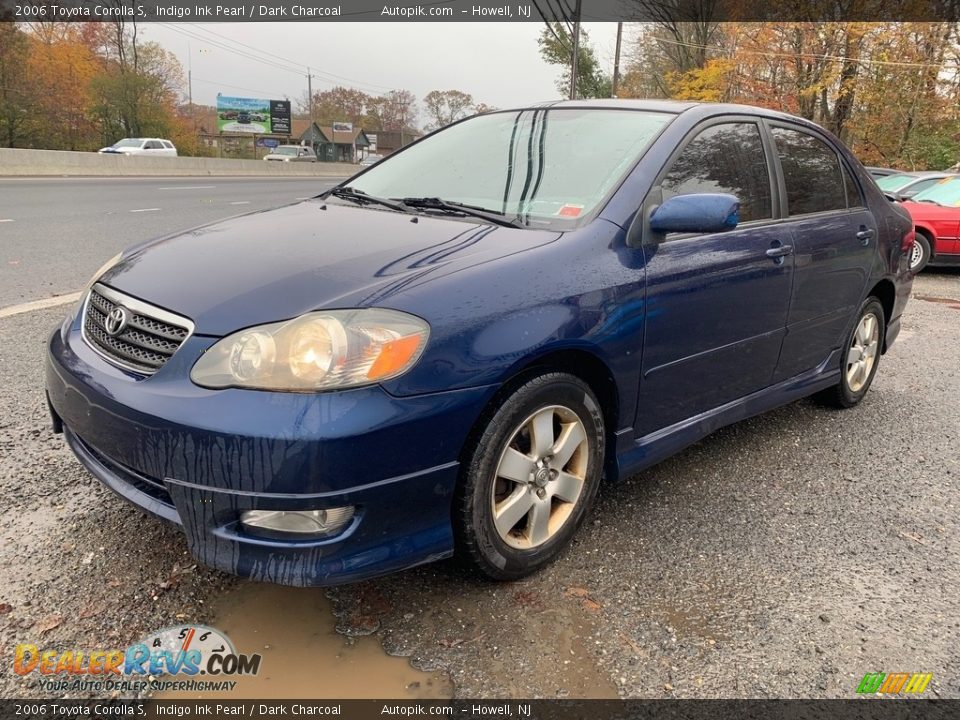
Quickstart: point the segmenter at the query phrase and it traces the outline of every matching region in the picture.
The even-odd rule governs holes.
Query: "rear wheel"
[[[555,559],[570,540],[592,505],[602,472],[604,452],[604,425],[598,402],[589,387],[579,379],[566,373],[547,373],[531,379],[512,393],[489,419],[473,449],[458,486],[453,515],[459,556],[488,576],[500,580],[515,579],[534,572]]]
[[[929,261],[931,254],[931,246],[929,240],[921,233],[917,231],[914,243],[911,248],[909,259],[909,268],[912,272],[917,273],[921,271]]]
[[[840,380],[838,384],[820,393],[817,398],[832,406],[843,408],[853,407],[861,401],[869,389],[877,370],[885,333],[885,317],[882,305],[877,298],[870,296],[861,307],[857,322],[847,340],[840,364]]]

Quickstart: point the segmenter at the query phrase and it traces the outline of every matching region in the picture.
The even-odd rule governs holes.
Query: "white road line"
[[[81,297],[81,292],[66,294],[20,304],[0,308],[0,319],[34,311],[58,306],[75,302]]]
[[[11,219],[0,219],[0,223],[5,223],[12,222],[15,220]]]
[[[158,187],[157,190],[184,190],[207,189],[213,189],[217,186],[170,186],[168,187]]]
[[[299,201],[310,199],[313,197],[311,196],[309,197],[296,197],[295,199]]]
[[[250,201],[234,201],[230,202],[230,205],[241,205],[250,204]]]
[[[155,208],[133,209],[129,210],[129,212],[134,213],[146,212],[157,211],[161,209],[159,208],[153,207]]]

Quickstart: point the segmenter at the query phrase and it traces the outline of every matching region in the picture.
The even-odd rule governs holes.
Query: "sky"
[[[420,101],[431,90],[461,90],[471,94],[475,101],[502,108],[561,97],[555,83],[562,69],[547,64],[540,58],[537,40],[543,25],[537,22],[509,23],[360,23],[288,23],[234,23],[200,24],[151,23],[139,26],[141,38],[156,41],[178,56],[185,73],[192,67],[193,102],[213,106],[218,94],[299,101],[306,92],[306,66],[311,67],[314,93],[340,84],[377,94],[394,89],[409,89]],[[612,74],[616,34],[616,23],[583,23],[602,64]],[[226,50],[223,46],[232,47],[249,57]],[[268,62],[252,59],[249,55],[257,55]]]

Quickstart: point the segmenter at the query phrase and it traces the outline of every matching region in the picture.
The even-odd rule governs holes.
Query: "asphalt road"
[[[933,672],[927,695],[960,699],[960,451],[960,272],[927,270],[917,279],[898,342],[884,358],[866,402],[848,412],[827,409],[805,400],[727,428],[624,484],[602,487],[594,515],[559,561],[534,577],[512,584],[483,583],[447,561],[370,582],[330,590],[276,589],[265,606],[262,588],[193,564],[180,533],[126,505],[90,478],[49,428],[42,387],[43,342],[67,308],[52,308],[0,319],[0,648],[28,642],[51,648],[89,649],[123,647],[146,633],[179,622],[230,623],[269,628],[258,640],[271,650],[264,661],[276,678],[294,670],[301,638],[317,638],[323,596],[331,597],[340,632],[350,635],[372,634],[390,654],[409,656],[416,667],[446,676],[459,697],[851,697],[865,672]],[[124,189],[125,180],[85,195],[99,211],[77,210],[86,241],[68,244],[39,230],[43,209],[30,210],[37,223],[1,247],[26,259],[31,244],[70,254],[60,265],[74,275],[32,272],[21,276],[14,300],[60,291],[77,288],[100,262],[137,232],[144,236],[230,212],[227,202],[265,192],[257,183],[175,182],[218,187],[165,195],[156,181],[145,182],[150,198],[179,198],[179,210],[130,215],[130,208],[170,205]],[[0,697],[45,696],[34,676],[22,677],[0,671]],[[220,209],[184,209],[216,189]],[[299,180],[274,192],[283,200],[306,194]],[[316,651],[337,659],[347,646],[328,639]],[[365,675],[370,690],[385,697],[395,687]],[[91,239],[113,224],[125,237]],[[0,192],[5,212],[28,212]],[[75,228],[67,214],[57,214],[62,231]],[[110,206],[123,218],[101,217]],[[81,194],[83,182],[67,183]],[[235,608],[249,608],[238,621]]]
[[[0,178],[0,308],[79,290],[99,266],[122,249],[148,239],[242,213],[278,206],[318,194],[339,181],[326,178],[176,178]]]

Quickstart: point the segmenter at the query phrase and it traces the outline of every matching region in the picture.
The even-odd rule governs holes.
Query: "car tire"
[[[870,387],[877,371],[885,335],[885,313],[882,305],[876,297],[871,296],[867,298],[861,307],[854,325],[846,339],[840,361],[840,381],[835,385],[823,391],[815,397],[825,404],[837,408],[851,408],[860,403]]]
[[[930,259],[931,255],[931,246],[929,241],[926,236],[919,232],[916,232],[915,241],[909,256],[909,268],[912,273],[919,273],[926,266]]]
[[[588,386],[574,375],[552,372],[532,377],[513,391],[485,421],[471,439],[472,446],[462,467],[454,501],[453,520],[457,553],[459,559],[494,580],[513,580],[529,575],[553,561],[566,546],[590,510],[601,479],[605,449],[604,419],[597,399]]]

